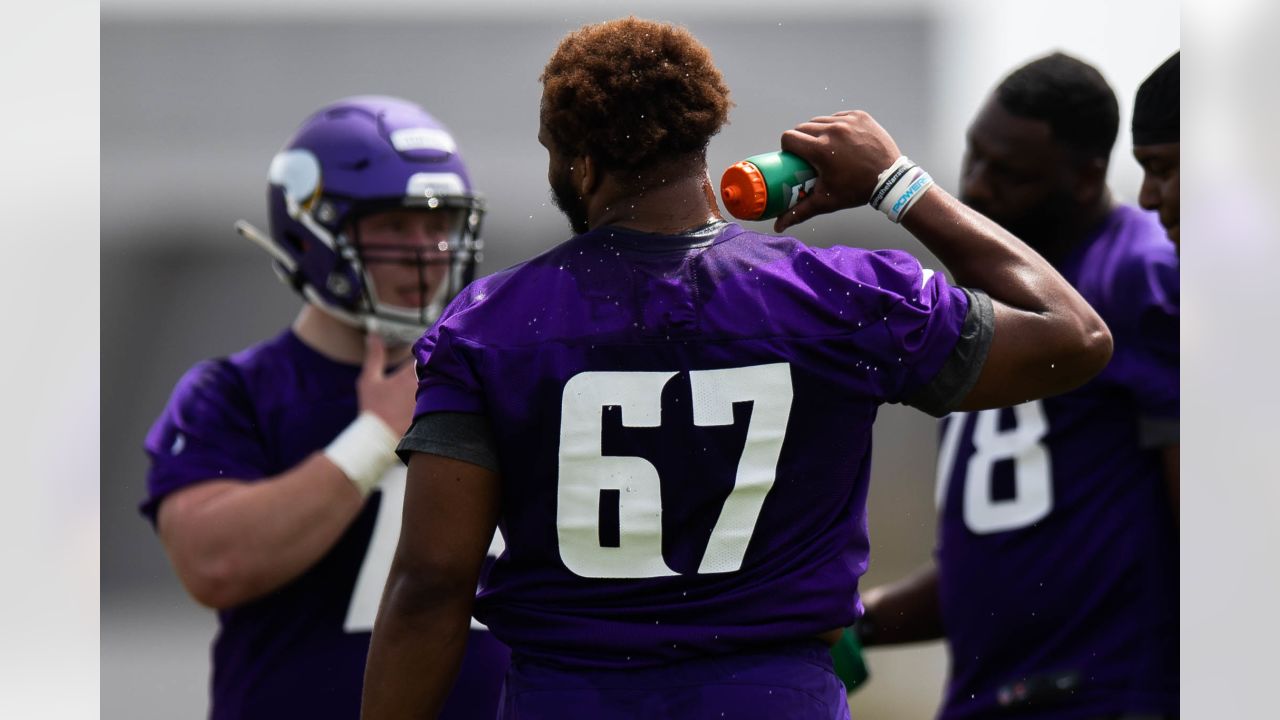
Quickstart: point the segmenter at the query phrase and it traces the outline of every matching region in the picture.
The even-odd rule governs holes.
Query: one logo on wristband
[[[908,203],[913,196],[925,185],[930,181],[929,176],[925,175],[916,180],[898,200],[894,204],[891,209],[894,214],[898,213],[904,205]]]

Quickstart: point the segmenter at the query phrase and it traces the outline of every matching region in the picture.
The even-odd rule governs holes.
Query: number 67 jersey
[[[476,605],[476,616],[518,655],[576,669],[639,667],[803,639],[853,622],[857,611],[857,583],[869,560],[865,513],[873,419],[881,402],[907,402],[939,412],[971,387],[991,336],[991,305],[986,296],[950,286],[904,252],[809,248],[791,238],[759,235],[732,224],[715,223],[691,234],[661,237],[607,226],[578,236],[521,265],[472,284],[414,349],[419,362],[418,419],[437,413],[471,413],[487,418],[502,479],[501,530],[507,542]]]
[[[951,675],[941,717],[947,720],[1001,716],[1048,718],[1098,717],[1125,714],[1178,715],[1178,539],[1162,466],[1161,447],[1178,443],[1178,281],[1175,251],[1152,216],[1129,207],[1119,207],[1100,230],[1057,267],[1101,315],[1114,335],[1114,356],[1106,369],[1086,385],[1066,394],[1005,409],[952,413],[943,423],[937,478],[940,519],[937,555],[943,623],[951,652]]]

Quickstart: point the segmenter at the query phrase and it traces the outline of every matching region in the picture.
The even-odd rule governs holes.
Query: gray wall
[[[453,129],[478,186],[490,196],[485,273],[510,265],[569,236],[566,224],[548,200],[545,153],[536,142],[539,71],[557,41],[580,20],[504,22],[502,18],[399,22],[204,22],[107,19],[102,24],[101,78],[102,208],[102,557],[103,717],[195,717],[202,713],[206,650],[213,619],[183,597],[151,529],[136,512],[146,466],[139,444],[181,372],[199,359],[231,352],[279,331],[297,310],[297,300],[275,280],[263,255],[232,232],[232,223],[241,216],[263,227],[266,164],[304,115],[324,102],[355,93],[387,93],[418,100]],[[710,145],[712,174],[744,156],[776,148],[781,131],[813,115],[856,106],[871,110],[915,160],[936,168],[954,168],[955,158],[937,157],[932,142],[932,23],[927,17],[903,15],[786,22],[689,19],[689,28],[710,47],[734,94],[732,122]],[[920,414],[887,407],[877,428],[871,509],[875,548],[870,583],[895,577],[926,557],[932,542],[933,423]],[[857,696],[865,717],[925,717],[934,703],[941,672],[937,649],[925,655],[886,655],[872,690]],[[806,242],[918,249],[906,234],[864,209],[818,220],[798,230]],[[139,692],[155,700],[139,709]],[[894,57],[894,75],[887,73],[885,57]]]

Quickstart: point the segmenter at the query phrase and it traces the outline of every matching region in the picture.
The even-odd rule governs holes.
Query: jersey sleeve
[[[1179,307],[1180,285],[1176,256],[1171,252],[1137,257],[1119,269],[1112,281],[1110,302],[1103,315],[1115,337],[1113,356],[1107,374],[1129,392],[1138,408],[1142,443],[1150,448],[1177,443],[1180,406],[1179,373]]]
[[[418,379],[414,419],[433,412],[481,413],[485,411],[483,391],[475,365],[478,361],[478,346],[459,336],[451,312],[456,302],[426,334],[416,342],[413,349]]]
[[[412,453],[428,453],[456,459],[496,471],[499,469],[497,444],[487,418],[482,415],[467,413],[431,412],[417,417],[398,445],[396,452],[403,462],[407,464]]]
[[[870,251],[847,267],[858,285],[871,288],[876,301],[871,324],[853,335],[859,354],[874,357],[881,401],[908,404],[939,417],[951,411],[975,384],[987,354],[994,331],[994,314],[990,299],[983,292],[951,286],[942,274],[922,267],[916,258],[900,250]]]
[[[269,462],[259,432],[251,399],[236,368],[228,360],[214,360],[199,364],[187,372],[178,383],[165,409],[149,431],[144,446],[151,462],[147,478],[147,494],[139,510],[154,523],[160,502],[173,492],[204,481],[220,479],[254,480],[268,475]]]

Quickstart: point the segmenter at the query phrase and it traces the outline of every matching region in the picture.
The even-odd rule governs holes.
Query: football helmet
[[[241,220],[236,230],[272,255],[276,274],[309,302],[345,322],[400,344],[415,341],[439,316],[445,305],[474,278],[477,263],[482,260],[481,225],[485,209],[482,197],[474,192],[464,163],[448,130],[420,106],[395,97],[361,96],[342,99],[314,112],[272,160],[268,172],[269,235]],[[396,208],[419,208],[447,214],[448,239],[431,248],[362,244],[358,230],[360,218]],[[419,307],[405,307],[379,296],[369,267],[380,262],[417,267]]]

